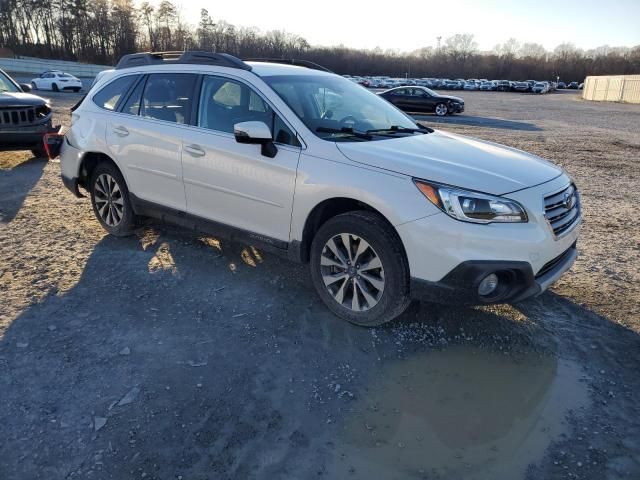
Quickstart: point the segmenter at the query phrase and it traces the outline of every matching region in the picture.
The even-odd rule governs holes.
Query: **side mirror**
[[[30,93],[32,90],[31,85],[24,83],[19,84],[19,85],[21,89],[24,93]]]
[[[272,158],[277,154],[277,148],[273,142],[272,134],[268,126],[263,121],[247,121],[245,122],[241,122],[234,125],[234,134],[235,138],[238,143],[254,144],[258,144],[262,146],[261,151],[262,155]]]

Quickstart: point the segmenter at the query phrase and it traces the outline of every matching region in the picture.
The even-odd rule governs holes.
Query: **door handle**
[[[188,145],[184,147],[184,150],[192,156],[195,157],[201,157],[205,155],[205,151],[199,146],[197,145]]]
[[[113,128],[113,132],[118,135],[123,137],[129,135],[129,131],[123,126],[116,126]]]

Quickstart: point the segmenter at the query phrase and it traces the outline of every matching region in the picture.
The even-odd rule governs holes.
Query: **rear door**
[[[187,199],[187,211],[195,216],[211,220],[254,233],[267,242],[274,240],[289,241],[291,216],[296,175],[301,146],[293,130],[261,95],[249,85],[236,78],[213,75],[204,75],[202,82],[197,118],[194,126],[185,133],[183,150],[184,182]],[[261,155],[261,145],[238,143],[233,133],[234,124],[244,121],[262,121],[270,128],[278,151],[274,158]]]
[[[190,120],[197,75],[177,73],[157,73],[141,78],[135,86],[128,97],[118,108],[119,112],[111,116],[107,123],[106,132],[107,142],[112,153],[124,166],[129,189],[134,195],[140,199],[180,211],[186,211],[186,202],[182,174],[182,138],[186,131]]]

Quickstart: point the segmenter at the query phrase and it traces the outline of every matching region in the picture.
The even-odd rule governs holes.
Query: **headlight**
[[[453,218],[463,221],[486,224],[491,223],[516,223],[527,222],[527,216],[523,207],[515,201],[500,197],[472,191],[468,191],[454,187],[414,180],[417,187],[432,203]]]

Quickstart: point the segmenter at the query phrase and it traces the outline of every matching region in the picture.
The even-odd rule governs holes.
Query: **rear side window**
[[[191,110],[193,103],[193,98],[197,76],[193,74],[153,74],[148,76],[140,108],[140,115],[149,118],[181,124],[188,124]]]
[[[134,115],[139,115],[140,107],[142,96],[143,91],[145,84],[144,79],[141,79],[137,84],[133,90],[120,110],[123,113]]]
[[[118,102],[122,99],[138,77],[138,75],[130,75],[128,76],[120,77],[105,86],[97,93],[93,96],[93,102],[101,108],[112,111],[116,109]]]

